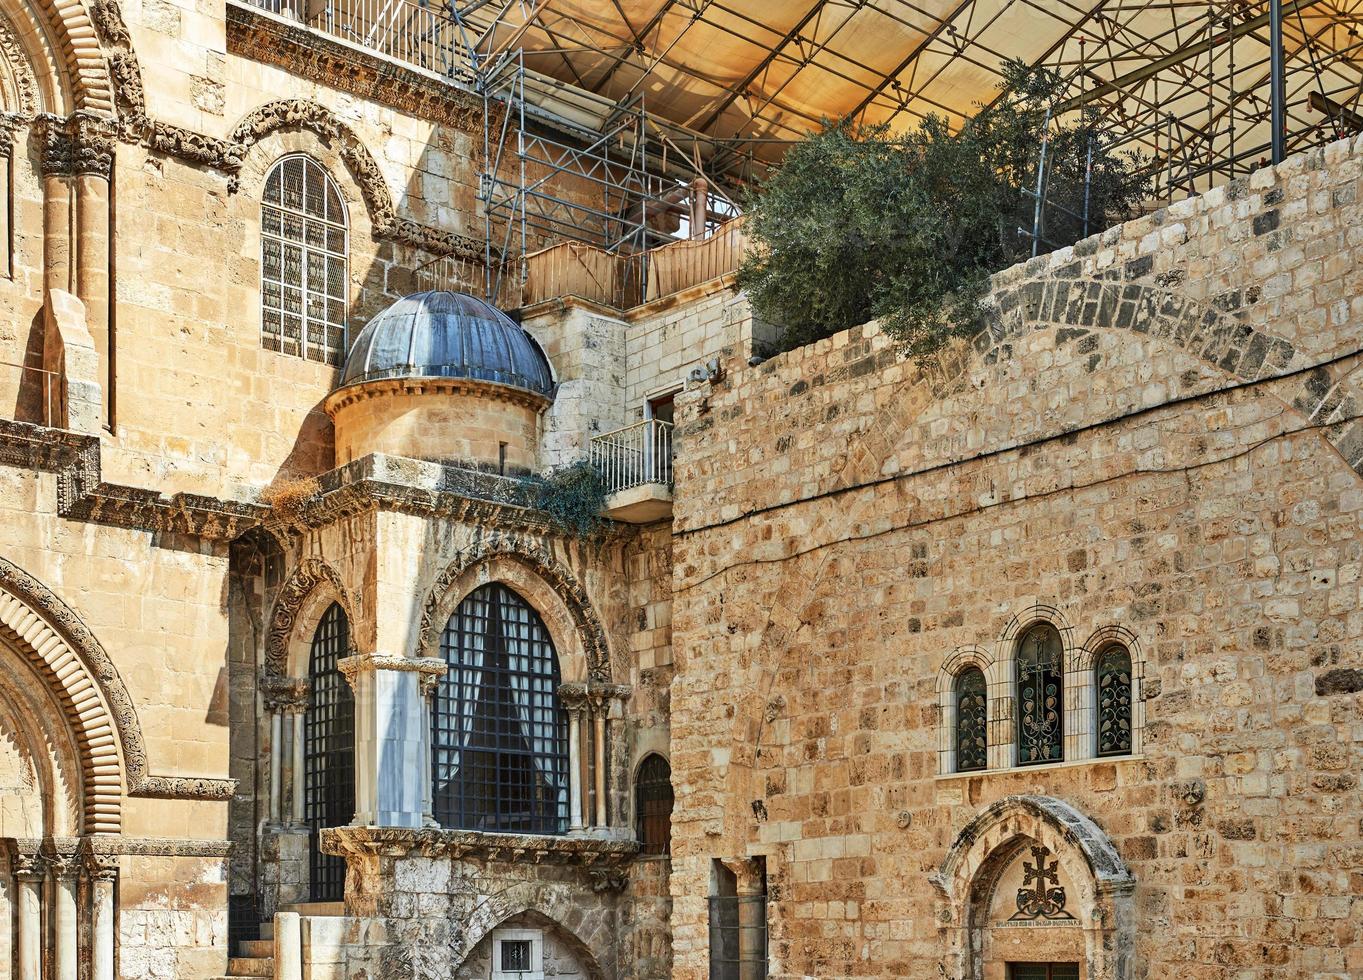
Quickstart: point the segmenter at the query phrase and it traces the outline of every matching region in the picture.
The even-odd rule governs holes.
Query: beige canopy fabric
[[[956,121],[997,97],[1000,64],[1011,58],[1061,71],[1075,102],[1089,100],[1118,133],[1168,170],[1171,189],[1181,181],[1189,191],[1253,168],[1268,154],[1268,0],[1188,2],[1177,0],[748,0],[460,0],[469,23],[481,26],[485,50],[523,49],[527,68],[621,103],[641,97],[648,112],[714,139],[711,172],[743,177],[757,162],[778,160],[787,145],[826,119],[844,117],[908,128],[930,112]],[[1289,151],[1359,129],[1363,70],[1358,29],[1363,0],[1284,0]]]

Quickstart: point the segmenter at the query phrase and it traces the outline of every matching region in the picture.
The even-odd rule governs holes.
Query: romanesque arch
[[[355,624],[354,605],[338,573],[328,563],[316,558],[306,558],[299,562],[276,600],[272,611],[265,649],[264,673],[267,680],[306,676],[308,655],[312,639],[312,631],[324,611],[335,601],[341,606],[353,629]]]
[[[1040,960],[1081,963],[1085,980],[1127,980],[1132,976],[1134,940],[1133,879],[1112,842],[1093,821],[1060,799],[1031,795],[1006,797],[987,807],[957,835],[933,881],[943,901],[938,914],[946,950],[942,965],[944,976],[959,980],[1005,980],[1007,961]]]
[[[429,592],[421,614],[418,645],[420,657],[439,656],[439,637],[457,604],[477,586],[492,581],[502,581],[526,597],[543,619],[555,643],[565,681],[610,682],[611,662],[605,631],[582,584],[546,549],[536,544],[502,535],[491,535],[463,552],[440,573]]]
[[[37,98],[31,112],[45,111],[64,115],[79,110],[112,117],[114,105],[111,77],[90,12],[81,0],[37,0],[30,4],[5,0],[0,5],[0,35],[4,35],[6,23],[11,30],[10,43],[26,53],[36,70]],[[6,48],[6,42],[0,40],[0,52]]]
[[[490,958],[489,940],[497,930],[509,927],[531,928],[542,932],[575,960],[589,980],[602,980],[606,976],[588,942],[577,935],[564,924],[572,918],[580,900],[574,901],[556,891],[548,892],[527,882],[495,895],[486,895],[469,916],[464,933],[454,941],[454,961],[456,968],[467,967],[482,954]],[[613,936],[601,935],[590,938],[601,944],[600,949],[608,949]],[[467,974],[457,971],[459,977]]]

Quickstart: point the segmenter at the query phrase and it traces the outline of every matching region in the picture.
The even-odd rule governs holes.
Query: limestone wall
[[[1089,959],[1087,976],[1299,978],[1356,973],[1363,961],[1355,884],[1363,861],[1360,812],[1358,561],[1363,554],[1357,383],[1360,268],[1355,247],[1363,154],[1341,142],[997,276],[995,321],[987,333],[922,365],[902,359],[873,327],[858,328],[746,370],[683,396],[677,482],[671,760],[679,805],[674,820],[674,977],[706,976],[706,903],[712,859],[765,855],[769,878],[772,976],[922,976],[959,968],[948,923],[964,920],[930,881],[962,829],[990,803],[1016,793],[1058,797],[1095,821],[1136,879],[1125,972]],[[1008,663],[1018,629],[1041,617],[1061,625],[1074,656],[1123,630],[1144,677],[1145,738],[1140,756],[1011,769]],[[991,712],[997,772],[941,774],[939,695],[953,656],[1002,666]]]

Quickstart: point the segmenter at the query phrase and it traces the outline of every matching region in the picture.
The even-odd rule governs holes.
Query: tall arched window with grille
[[[957,676],[955,682],[955,721],[954,744],[957,773],[987,769],[987,688],[984,673],[977,667],[968,667]]]
[[[319,830],[349,824],[355,817],[354,758],[355,711],[352,690],[336,664],[347,655],[349,644],[348,620],[339,604],[333,603],[324,613],[315,632],[311,648],[309,668],[311,698],[304,722],[304,817],[311,831],[310,896],[313,901],[339,901],[344,895],[345,859],[320,852]]]
[[[1050,623],[1039,623],[1026,631],[1019,644],[1016,654],[1017,762],[1021,765],[1063,761],[1063,645],[1059,632]]]
[[[645,854],[664,855],[670,854],[671,818],[674,805],[674,792],[670,779],[670,765],[660,754],[652,753],[645,758],[639,767],[635,785],[636,835],[641,845],[641,852]]]
[[[1133,701],[1132,664],[1129,651],[1121,644],[1113,644],[1103,650],[1097,660],[1094,679],[1097,696],[1097,756],[1127,755],[1133,751]]]
[[[522,597],[501,583],[489,583],[468,594],[449,619],[442,637],[441,652],[448,668],[433,698],[432,719],[433,811],[443,827],[496,832],[559,834],[567,831],[569,794],[567,717],[559,702],[560,669],[553,645],[541,617]]]
[[[281,159],[270,171],[265,182],[261,221],[261,314],[262,344],[264,348],[327,363],[340,364],[346,351],[348,224],[347,212],[338,187],[327,171],[309,157],[295,154]]]

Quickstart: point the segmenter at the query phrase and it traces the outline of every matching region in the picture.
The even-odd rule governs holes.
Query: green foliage
[[[583,461],[553,471],[546,476],[533,478],[535,506],[546,513],[560,530],[583,539],[589,538],[605,526],[606,521],[602,514],[607,495],[605,486],[598,472],[590,463]]]
[[[1038,155],[1044,133],[1049,130],[1047,207],[1043,251],[1077,242],[1084,232],[1085,170],[1092,147],[1092,177],[1088,189],[1089,235],[1125,219],[1145,191],[1138,158],[1112,151],[1095,116],[1047,120],[1061,100],[1060,78],[1050,72],[1010,62],[999,99],[952,131],[944,117],[929,116],[910,132],[895,136],[885,125],[857,128],[846,122],[830,123],[791,149],[780,166],[747,203],[748,230],[755,244],[738,273],[759,317],[786,327],[785,345],[792,348],[875,318],[915,356],[930,353],[954,336],[973,334],[984,323],[990,275],[1031,255],[1031,241],[1018,230],[1031,229]]]

